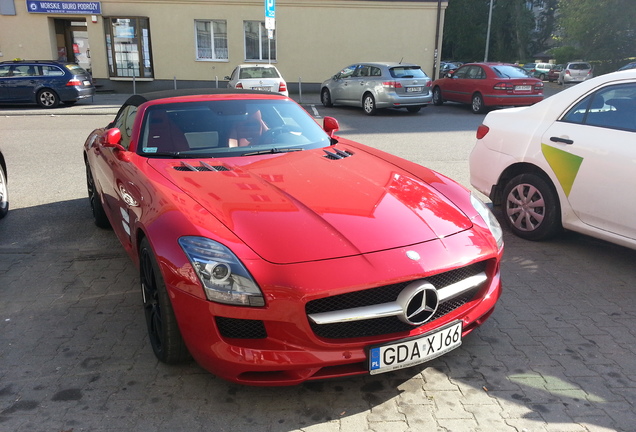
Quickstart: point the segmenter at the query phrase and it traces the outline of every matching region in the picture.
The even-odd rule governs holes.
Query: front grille
[[[240,339],[263,339],[267,337],[265,327],[263,322],[259,320],[249,320],[219,317],[215,317],[216,321],[217,327],[222,337]]]
[[[308,302],[306,306],[306,314],[311,314],[334,311],[394,302],[400,293],[411,281],[390,285],[333,296]],[[319,325],[309,320],[312,329],[317,336],[330,339],[350,338],[376,336],[410,331],[417,327],[400,321],[397,317],[387,317],[376,319]],[[444,287],[478,274],[486,270],[486,261],[424,278],[439,290]],[[473,299],[480,289],[478,287],[440,303],[435,314],[426,324],[447,314],[460,307]]]

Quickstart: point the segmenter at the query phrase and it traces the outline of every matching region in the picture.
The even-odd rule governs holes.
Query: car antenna
[[[399,63],[400,65],[402,63],[403,59],[403,57],[402,57]]]

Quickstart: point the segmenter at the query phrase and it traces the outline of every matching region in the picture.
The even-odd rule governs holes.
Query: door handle
[[[558,137],[550,137],[550,141],[554,142],[558,142],[570,145],[574,143],[574,141],[570,139]]]

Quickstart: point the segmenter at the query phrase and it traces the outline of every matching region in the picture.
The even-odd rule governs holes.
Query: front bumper
[[[182,335],[192,355],[199,364],[210,372],[227,380],[250,385],[293,385],[308,380],[338,377],[368,373],[368,347],[422,334],[458,319],[462,320],[464,336],[483,323],[492,312],[501,291],[499,266],[502,250],[497,251],[489,234],[478,228],[449,237],[442,242],[438,240],[410,247],[329,261],[277,266],[263,262],[249,264],[266,297],[266,306],[262,308],[250,308],[222,305],[202,299],[177,288],[184,281],[168,277],[166,281]],[[367,335],[363,333],[336,335],[317,332],[308,317],[307,305],[326,298],[370,290],[378,286],[420,279],[483,261],[487,278],[464,303],[418,327],[412,326],[392,333]],[[423,258],[418,262],[406,259],[406,250],[414,250]]]

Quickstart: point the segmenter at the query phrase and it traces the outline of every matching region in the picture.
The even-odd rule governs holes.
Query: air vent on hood
[[[322,149],[326,153],[325,157],[332,160],[337,160],[349,157],[353,155],[354,153],[348,150],[340,150],[336,148],[333,148],[333,152],[326,150]]]
[[[200,165],[196,166],[190,164],[182,161],[180,166],[174,166],[175,170],[180,171],[229,171],[228,167],[222,166],[214,166],[207,163],[203,161],[199,161]]]

